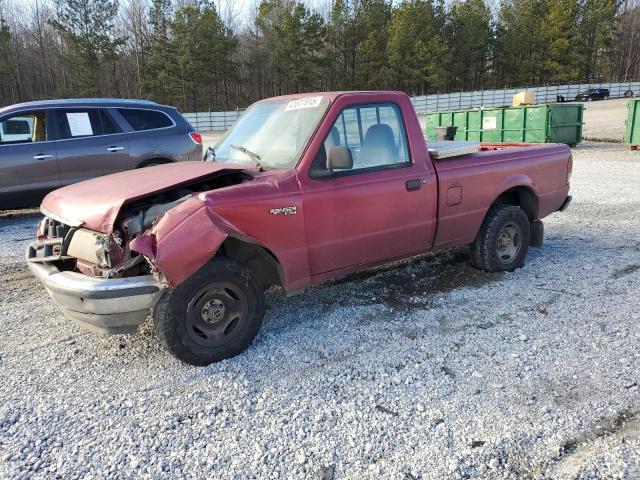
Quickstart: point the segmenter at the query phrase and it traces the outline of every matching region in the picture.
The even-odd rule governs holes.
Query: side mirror
[[[341,169],[339,170],[349,169],[353,169],[353,160],[351,152],[349,148],[341,146],[330,146],[327,152],[327,168],[330,170]]]

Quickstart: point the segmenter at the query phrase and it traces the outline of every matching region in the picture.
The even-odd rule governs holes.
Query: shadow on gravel
[[[429,309],[432,301],[424,296],[445,293],[464,287],[478,287],[498,280],[503,277],[504,273],[488,273],[475,269],[471,264],[466,248],[462,247],[424,255],[357,273],[318,288],[332,291],[344,290],[343,286],[347,286],[349,295],[343,296],[341,303],[357,303],[361,305],[382,304],[393,310],[402,310],[416,308]],[[332,305],[336,305],[336,295],[330,295]]]
[[[37,218],[43,216],[37,208],[33,209],[9,210],[0,211],[0,225],[5,220],[23,219],[32,218]]]
[[[429,301],[421,300],[416,301],[416,297],[423,299],[425,295],[445,293],[464,287],[477,287],[497,281],[503,277],[504,273],[490,273],[481,271],[471,266],[468,256],[464,250],[439,256],[434,259],[421,259],[409,269],[397,270],[389,275],[374,278],[374,285],[385,290],[382,296],[384,303],[390,308],[399,309],[431,306]]]

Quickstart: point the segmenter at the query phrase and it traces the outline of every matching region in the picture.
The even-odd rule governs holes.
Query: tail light
[[[200,132],[195,131],[193,132],[189,132],[188,135],[189,137],[195,144],[200,145],[202,144],[202,136]]]

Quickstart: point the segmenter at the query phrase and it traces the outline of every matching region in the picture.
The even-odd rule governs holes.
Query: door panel
[[[58,130],[58,138],[56,142],[62,184],[65,185],[100,176],[129,169],[129,135],[121,132],[119,127],[109,117],[105,117],[106,113],[97,109],[56,110],[56,126]]]
[[[436,179],[434,173],[421,172],[413,166],[332,179],[316,180],[303,185],[304,213],[310,264],[310,274],[314,275],[351,266],[369,263],[424,252],[431,247],[435,226]],[[421,187],[413,190],[407,187],[407,182],[419,180]]]
[[[0,209],[33,206],[37,206],[45,195],[61,185],[57,162],[55,143],[47,140],[48,136],[46,119],[48,115],[43,111],[14,114],[0,119]]]
[[[359,105],[346,108],[338,116],[314,161],[309,177],[301,181],[311,276],[332,271],[414,254],[428,250],[432,244],[435,228],[437,188],[436,174],[425,169],[425,159],[410,159],[404,127],[399,108],[393,103]],[[353,160],[352,169],[331,170],[328,152],[347,149]]]

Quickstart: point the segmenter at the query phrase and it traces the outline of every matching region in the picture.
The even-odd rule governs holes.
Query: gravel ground
[[[224,132],[202,132],[203,146],[203,154],[210,146],[214,146],[224,134]]]
[[[628,113],[627,106],[629,99],[624,98],[599,101],[585,102],[583,137],[590,140],[595,140],[615,142],[623,142],[625,127],[625,120]]]
[[[526,267],[513,273],[487,274],[471,269],[464,249],[434,254],[313,289],[300,296],[287,299],[277,292],[270,295],[264,327],[253,346],[241,356],[204,368],[189,367],[173,359],[161,349],[148,322],[136,336],[104,338],[75,326],[54,308],[43,289],[29,276],[21,256],[39,215],[34,210],[0,214],[0,477],[5,478],[270,478],[304,479],[581,478],[640,478],[640,315],[637,305],[640,289],[640,155],[619,145],[585,143],[575,150],[571,208],[547,218],[545,247],[531,250]]]

